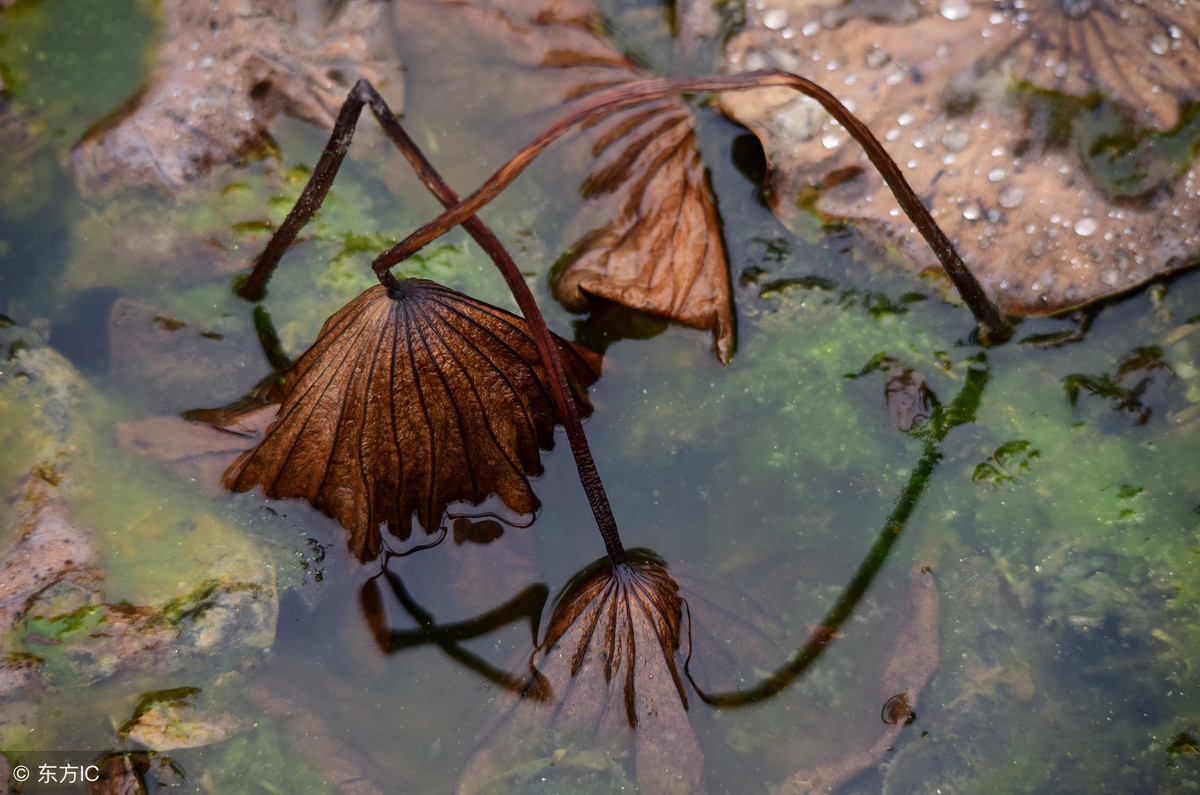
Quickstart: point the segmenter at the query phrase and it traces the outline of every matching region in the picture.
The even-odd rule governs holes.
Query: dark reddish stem
[[[990,299],[949,240],[907,182],[899,167],[870,130],[828,91],[810,80],[788,72],[763,70],[727,76],[700,78],[655,78],[633,81],[589,95],[576,107],[551,125],[502,167],[476,191],[378,257],[373,264],[377,272],[390,268],[476,213],[499,194],[553,141],[571,129],[619,109],[677,94],[737,91],[779,86],[791,88],[818,101],[830,114],[858,142],[893,193],[901,208],[914,224],[954,283],[976,320],[981,342],[991,344],[1004,342],[1012,336],[1013,327]]]

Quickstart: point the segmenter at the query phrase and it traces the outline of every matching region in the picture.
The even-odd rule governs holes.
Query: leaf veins
[[[407,279],[390,290],[381,285],[367,290],[328,319],[314,344],[285,377],[287,393],[277,417],[261,443],[243,455],[225,472],[224,483],[230,490],[247,491],[261,485],[268,498],[303,498],[350,530],[350,551],[363,562],[377,557],[382,545],[381,524],[403,541],[411,535],[413,514],[429,534],[438,527],[447,504],[459,501],[477,504],[496,493],[511,510],[529,514],[540,505],[527,479],[542,472],[538,448],[551,449],[557,414],[546,373],[524,319],[426,280]],[[590,409],[585,390],[599,375],[599,359],[555,338],[577,402],[585,412]]]

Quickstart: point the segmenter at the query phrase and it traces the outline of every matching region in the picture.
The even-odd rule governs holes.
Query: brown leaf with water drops
[[[593,781],[601,771],[615,785],[620,778],[618,748],[628,748],[634,757],[636,785],[646,792],[689,793],[701,791],[703,755],[687,715],[687,698],[677,661],[682,625],[682,599],[662,560],[641,550],[631,550],[629,562],[613,566],[606,557],[577,574],[558,596],[543,640],[531,661],[543,686],[548,685],[554,697],[543,701],[514,698],[508,712],[483,732],[488,742],[466,767],[458,792],[492,792],[496,782],[539,770],[531,756],[537,754],[539,737],[548,736],[562,749],[576,737],[605,761],[555,751],[546,762],[567,780],[569,767],[593,767]]]
[[[556,267],[555,297],[573,311],[585,311],[596,297],[712,331],[714,351],[727,362],[733,350],[734,325],[728,266],[707,178],[696,147],[693,113],[682,99],[672,98],[611,113],[565,144],[570,173],[585,174],[580,190],[586,201],[565,232],[569,248]],[[447,93],[505,98],[492,121],[517,147],[537,133],[545,122],[601,89],[648,75],[602,37],[600,19],[590,0],[472,0],[468,2],[429,0],[397,0],[397,20],[421,19],[420,36],[412,46],[437,48],[431,62],[447,64]],[[462,64],[483,64],[465,71]]]
[[[764,9],[750,8],[748,26],[729,44],[725,69],[738,70],[772,66],[802,71],[818,65],[822,79],[882,140],[991,297],[1009,314],[1044,314],[1062,311],[1136,286],[1159,275],[1192,265],[1200,255],[1200,177],[1193,144],[1200,138],[1200,116],[1187,106],[1200,100],[1200,6],[1165,0],[1140,2],[1032,0],[1024,4],[987,0],[952,0],[839,5],[814,0],[778,0]],[[786,222],[802,203],[830,220],[855,222],[877,239],[902,251],[918,271],[938,266],[856,146],[812,101],[775,91],[723,96],[722,105],[762,139],[771,168],[772,200]]]
[[[525,322],[517,316],[423,279],[406,279],[391,291],[381,285],[365,292],[328,319],[315,343],[286,375],[287,394],[264,440],[228,468],[223,481],[232,490],[247,491],[261,485],[269,498],[303,498],[350,530],[350,550],[362,561],[374,559],[382,548],[381,523],[402,540],[410,536],[413,517],[430,534],[438,528],[447,504],[459,501],[478,504],[494,493],[512,510],[528,514],[539,506],[527,477],[541,473],[539,450],[551,448],[557,415],[547,376]],[[589,410],[585,390],[598,376],[598,359],[559,339],[557,348],[582,411]]]

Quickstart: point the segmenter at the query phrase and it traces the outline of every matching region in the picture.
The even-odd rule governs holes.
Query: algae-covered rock
[[[160,752],[179,749],[200,747],[220,742],[249,728],[249,721],[240,718],[235,711],[233,701],[241,696],[241,678],[234,674],[220,677],[209,690],[188,686],[147,693],[141,698],[131,718],[117,732],[121,738],[134,740],[146,748]]]
[[[123,456],[102,430],[109,427],[105,403],[69,363],[32,333],[11,325],[0,330],[0,349],[9,354],[0,367],[0,443],[10,452],[0,484],[8,494],[8,508],[0,520],[0,633],[5,652],[0,662],[0,696],[11,695],[44,680],[60,687],[84,686],[125,670],[157,671],[181,664],[194,654],[252,650],[256,653],[272,644],[278,609],[274,568],[256,545],[227,523],[139,481],[136,472],[120,466]]]

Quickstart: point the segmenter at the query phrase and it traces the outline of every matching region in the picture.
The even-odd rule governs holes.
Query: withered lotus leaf
[[[555,297],[571,310],[586,311],[590,295],[674,319],[688,326],[713,330],[715,352],[724,363],[732,356],[733,320],[724,249],[718,232],[719,223],[694,138],[694,121],[688,108],[674,98],[621,114],[593,147],[597,160],[582,188],[589,201],[575,223],[591,230],[574,242],[555,282]]]
[[[592,681],[601,682],[597,674],[603,674],[603,686],[611,689],[610,700],[615,699],[632,727],[638,727],[641,717],[661,693],[639,699],[636,688],[647,681],[638,669],[648,667],[660,668],[676,692],[666,692],[667,700],[687,705],[687,699],[675,661],[680,642],[682,606],[677,584],[669,576],[665,565],[657,560],[637,560],[614,567],[605,559],[579,573],[566,587],[556,603],[542,646],[547,658],[566,654],[570,659],[570,676],[577,680],[586,667],[597,669],[587,672]]]
[[[713,332],[713,349],[722,361],[729,361],[734,346],[734,323],[729,272],[716,211],[696,145],[694,113],[681,98],[671,98],[615,112],[591,124],[561,147],[570,172],[586,174],[580,191],[587,200],[564,233],[569,249],[556,268],[555,297],[572,311],[585,311],[596,297]],[[406,51],[430,50],[429,62],[446,65],[438,83],[450,94],[503,98],[497,133],[523,143],[548,118],[597,91],[648,75],[601,35],[600,17],[591,0],[398,0],[393,4]],[[463,64],[481,64],[483,68],[463,68]]]
[[[606,558],[584,570],[569,583],[557,600],[542,646],[544,656],[536,667],[559,695],[555,725],[565,728],[573,721],[590,721],[598,733],[623,717],[635,731],[637,781],[642,790],[658,792],[696,792],[699,786],[704,757],[687,716],[688,700],[677,663],[681,634],[682,600],[664,562],[643,550],[630,550],[629,562],[613,566]]]
[[[687,698],[677,662],[682,628],[682,602],[678,587],[661,559],[645,550],[628,550],[628,562],[614,565],[605,557],[577,573],[558,596],[543,640],[530,662],[538,674],[536,681],[555,695],[546,701],[512,697],[503,713],[482,734],[482,746],[465,769],[458,788],[459,793],[494,792],[497,780],[509,780],[517,771],[540,768],[529,758],[543,748],[560,748],[574,737],[591,748],[604,747],[604,757],[617,766],[615,760],[631,754],[636,761],[636,783],[642,791],[660,793],[693,793],[702,790],[703,753],[687,716]],[[564,768],[571,763],[569,756],[553,764]],[[546,747],[539,738],[551,736]]]
[[[224,475],[225,486],[243,492],[261,486],[269,498],[303,498],[350,530],[350,551],[362,561],[374,559],[382,548],[381,524],[401,540],[410,537],[413,517],[429,534],[438,528],[446,505],[459,501],[477,504],[495,493],[512,510],[528,514],[539,506],[527,477],[541,473],[539,450],[551,448],[557,415],[546,374],[524,319],[426,280],[409,279],[367,290],[331,317],[314,343],[285,377],[287,394],[263,441],[239,458]],[[555,340],[580,410],[589,410],[585,390],[598,376],[598,361],[562,340]]]

